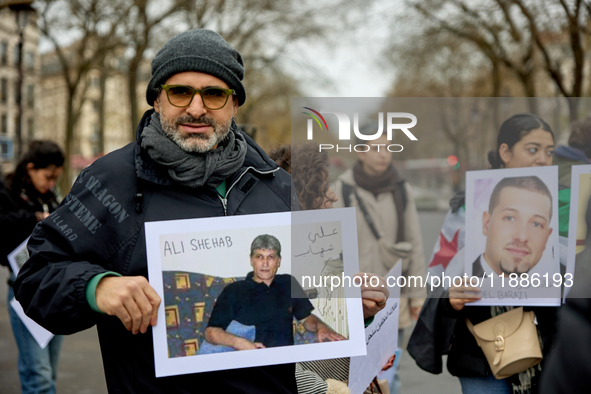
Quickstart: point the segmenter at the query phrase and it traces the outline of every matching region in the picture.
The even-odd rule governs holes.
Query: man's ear
[[[235,117],[238,111],[239,105],[238,98],[235,96],[233,96],[233,116]]]
[[[484,236],[488,236],[488,229],[490,221],[491,216],[489,212],[488,211],[484,211],[482,217],[482,228],[483,234]]]

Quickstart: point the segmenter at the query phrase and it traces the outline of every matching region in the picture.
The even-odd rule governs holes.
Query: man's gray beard
[[[211,118],[204,115],[198,118],[195,118],[189,115],[176,118],[176,120],[167,118],[161,112],[160,117],[162,128],[165,134],[184,151],[191,153],[204,153],[211,150],[226,137],[230,130],[233,118],[229,118],[225,123],[219,124]],[[192,134],[182,133],[178,130],[181,123],[190,123],[207,124],[213,128],[213,134],[209,136],[199,133]]]

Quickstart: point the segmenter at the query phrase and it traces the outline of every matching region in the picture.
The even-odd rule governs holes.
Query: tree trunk
[[[106,99],[105,97],[106,93],[106,84],[108,76],[108,72],[106,68],[103,63],[103,67],[101,67],[100,76],[100,81],[99,108],[99,113],[98,148],[99,154],[105,154],[105,135]],[[106,64],[106,61],[102,62]]]
[[[137,65],[133,61],[128,72],[128,90],[130,110],[130,119],[131,123],[130,128],[130,133],[131,141],[134,141],[136,138],[136,129],[138,125],[139,121],[138,107],[138,103],[136,91],[137,86]]]
[[[63,175],[60,181],[60,191],[63,197],[69,192],[72,184],[73,176],[70,160],[73,150],[72,143],[73,145],[74,119],[73,109],[74,93],[71,88],[68,88],[67,108],[66,129],[64,145],[64,153],[65,159],[64,164]]]

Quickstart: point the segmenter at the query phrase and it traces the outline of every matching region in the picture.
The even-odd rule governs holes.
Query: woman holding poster
[[[19,161],[14,172],[6,175],[4,184],[0,183],[0,212],[1,264],[10,267],[7,260],[7,255],[29,237],[35,225],[46,217],[57,208],[58,204],[52,190],[62,170],[64,158],[60,148],[52,141],[33,141],[28,150]],[[10,321],[19,351],[18,368],[23,393],[54,392],[59,352],[62,340],[62,336],[55,336],[45,348],[40,347],[13,309],[9,306]],[[15,297],[11,285],[15,275],[10,271],[8,301]]]
[[[451,338],[445,338],[443,342],[451,344],[444,351],[449,349],[447,365],[450,374],[459,377],[463,394],[488,393],[525,393],[536,392],[543,363],[506,379],[496,380],[492,374],[484,354],[466,325],[466,318],[476,324],[508,311],[512,307],[498,306],[466,306],[480,299],[479,288],[466,285],[456,287],[452,286],[449,290],[449,298],[438,299],[438,319],[451,319],[455,325]],[[544,166],[552,165],[552,156],[554,148],[554,135],[549,125],[535,114],[517,114],[506,120],[501,127],[497,140],[497,148],[489,153],[489,161],[493,169]],[[465,216],[464,195],[454,197],[451,202],[452,210],[448,215],[429,267],[432,274],[443,266],[446,276],[455,271],[460,275],[464,272],[464,238]],[[556,307],[532,307],[525,310],[533,310],[536,314],[539,334],[544,355],[549,352],[556,329]],[[419,336],[413,336],[408,348],[422,346],[417,341]],[[448,253],[447,261],[442,261],[450,245],[455,247],[452,254]],[[450,244],[443,245],[449,239]],[[455,241],[451,241],[459,234]]]

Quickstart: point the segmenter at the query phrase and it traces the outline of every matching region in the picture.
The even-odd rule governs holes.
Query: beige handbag
[[[541,362],[542,358],[541,348],[535,323],[535,315],[533,311],[524,312],[522,306],[489,319],[476,325],[472,324],[469,319],[465,319],[467,326],[485,355],[495,379],[503,379],[524,371]]]

